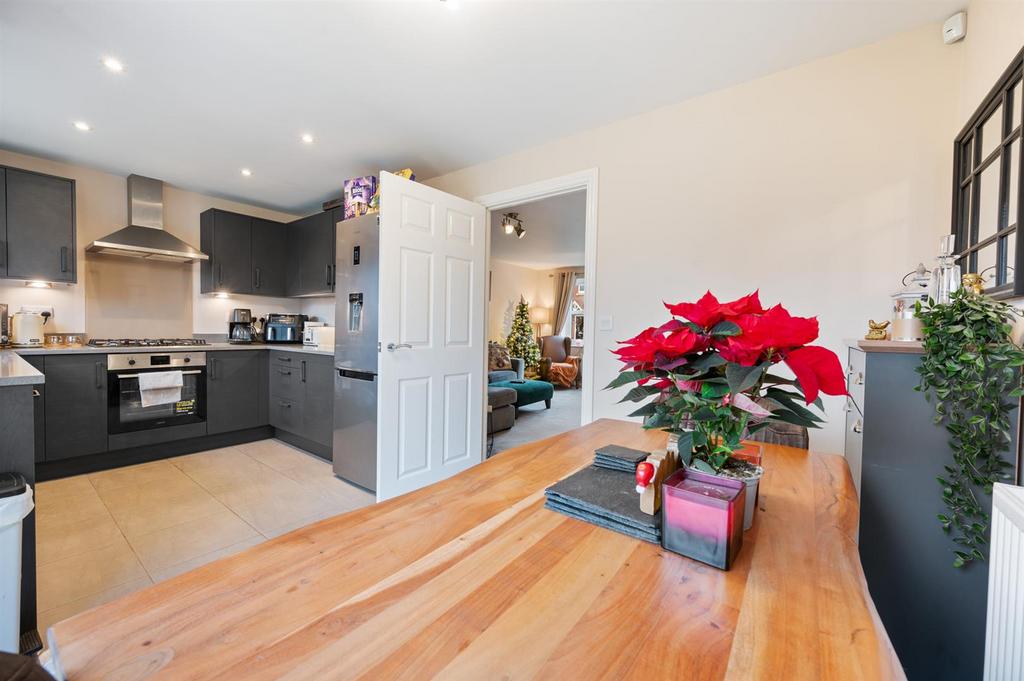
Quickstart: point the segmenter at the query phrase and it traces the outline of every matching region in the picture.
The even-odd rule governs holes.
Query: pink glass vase
[[[721,569],[729,570],[742,544],[742,539],[746,490],[742,481],[718,477],[690,469],[683,468],[672,474],[663,482],[662,521],[662,546],[669,550]]]

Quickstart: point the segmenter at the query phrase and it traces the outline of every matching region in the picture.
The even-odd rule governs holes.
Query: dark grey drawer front
[[[303,396],[303,384],[301,380],[301,365],[294,366],[272,363],[270,369],[270,394],[272,398],[279,398],[291,401],[300,401]]]
[[[270,360],[272,364],[280,364],[286,366],[298,366],[301,355],[297,353],[281,351],[270,351]]]
[[[279,398],[272,395],[270,399],[269,409],[270,423],[273,427],[295,433],[300,432],[302,421],[302,409],[299,403]]]

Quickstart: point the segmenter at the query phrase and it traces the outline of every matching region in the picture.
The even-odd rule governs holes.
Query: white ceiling
[[[491,212],[491,258],[528,268],[541,270],[584,265],[586,191],[582,190]],[[517,212],[527,234],[521,239],[505,234],[501,223],[504,213]]]
[[[869,42],[889,34],[943,19],[964,4],[962,0],[880,0],[631,2],[439,0],[339,2],[203,2],[3,0],[0,4],[0,146],[127,174],[134,172],[163,179],[175,185],[293,212],[309,211],[336,194],[345,178],[409,165],[426,178]],[[108,73],[99,62],[107,54],[124,61],[124,73]],[[299,135],[309,130],[317,137],[314,146],[301,145]],[[76,119],[94,126],[88,134],[72,129]],[[253,169],[251,178],[240,176],[242,166]]]

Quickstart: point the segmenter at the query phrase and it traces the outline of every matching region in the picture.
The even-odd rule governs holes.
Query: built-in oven
[[[107,356],[108,382],[108,433],[114,434],[204,422],[206,418],[206,352],[170,352],[166,353],[112,353]],[[180,398],[173,402],[144,406],[139,381],[141,373],[180,371],[182,375]]]

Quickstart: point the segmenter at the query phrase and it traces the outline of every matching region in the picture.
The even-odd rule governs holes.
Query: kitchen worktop
[[[35,385],[44,383],[45,379],[44,375],[20,357],[18,353],[8,350],[0,350],[0,387],[19,385]]]
[[[205,345],[190,346],[122,347],[64,346],[27,348],[11,348],[10,352],[22,355],[92,354],[139,353],[184,352],[201,352],[247,350],[272,350],[284,352],[333,356],[334,346],[307,346],[300,344],[265,344],[261,343],[241,344],[233,344],[225,342],[213,342]]]
[[[544,488],[592,462],[594,449],[612,443],[648,450],[664,447],[666,435],[625,421],[601,420],[554,437],[511,449],[445,481],[383,503],[316,523],[55,624],[53,632],[68,679],[217,678],[262,679],[367,678],[528,679],[532,678],[705,679],[902,679],[903,672],[867,591],[855,543],[859,502],[844,458],[766,444],[758,510],[733,569],[723,572],[641,541],[544,509]]]

